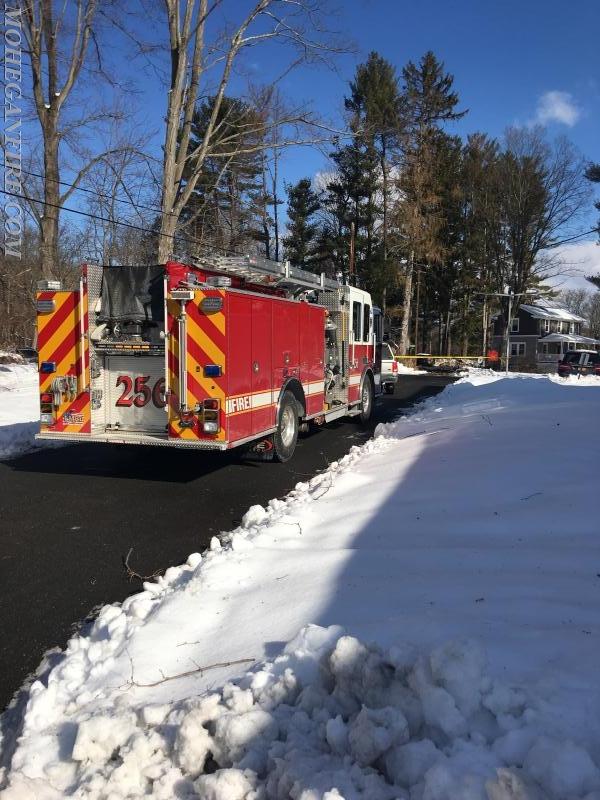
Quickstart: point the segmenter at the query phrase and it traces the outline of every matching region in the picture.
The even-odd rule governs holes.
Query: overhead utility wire
[[[41,174],[20,168],[20,172],[25,174],[55,183],[64,186],[72,188],[76,191],[84,192],[103,199],[110,200],[121,203],[125,203],[137,208],[151,211],[158,214],[170,216],[174,212],[164,212],[159,209],[141,204],[134,203],[133,201],[127,199],[113,198],[109,196],[88,188],[75,185],[65,181],[50,178],[46,178]],[[0,162],[0,167],[12,169],[10,165]]]
[[[25,195],[0,189],[0,193],[10,196],[16,197],[45,206],[52,207],[64,211],[89,218],[109,224],[117,225],[159,236],[164,236],[168,238],[175,238],[170,234],[166,234],[129,223],[111,219],[68,207],[52,203]],[[597,226],[579,234],[560,240],[549,245],[545,249],[550,249],[580,238],[587,235],[600,232],[600,227]],[[177,238],[193,243],[200,244],[200,240],[193,237],[186,236],[182,234],[176,234]],[[94,194],[93,190],[81,189],[84,191],[89,191]],[[159,213],[171,213],[169,212],[156,212]],[[121,202],[131,202],[122,200]]]
[[[600,227],[596,226],[597,227],[592,228],[587,231],[581,233],[564,239],[547,246],[545,249],[553,248],[565,243],[578,239],[591,233],[600,233]]]
[[[202,244],[201,240],[180,234],[173,235],[164,233],[133,224],[103,217],[90,213],[52,203],[25,195],[0,189],[0,193],[19,198],[35,203],[89,218],[106,223],[125,227],[158,236],[163,236],[169,238],[177,238],[189,242],[197,244]]]

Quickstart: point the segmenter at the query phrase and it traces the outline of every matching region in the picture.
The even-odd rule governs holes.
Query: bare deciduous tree
[[[553,247],[559,239],[573,232],[573,226],[579,219],[589,200],[590,190],[585,179],[585,165],[581,156],[567,139],[561,138],[551,145],[546,141],[543,129],[513,129],[507,131],[505,148],[500,164],[499,190],[501,195],[501,208],[507,256],[504,284],[516,295],[533,288],[553,271],[560,270]]]
[[[109,155],[119,151],[119,146],[100,152],[95,152],[85,144],[85,136],[92,128],[114,119],[118,112],[112,107],[104,107],[98,92],[92,89],[93,103],[80,98],[77,102],[75,95],[85,73],[91,49],[96,62],[95,78],[110,80],[101,60],[101,51],[94,29],[99,0],[78,0],[55,8],[52,0],[23,0],[23,27],[29,51],[33,81],[31,102],[41,130],[43,157],[43,179],[39,198],[43,203],[31,202],[31,212],[39,227],[41,239],[41,271],[45,278],[55,277],[59,260],[59,210],[69,199],[92,168]],[[61,184],[62,150],[68,151],[70,160],[69,167],[75,174],[67,186]]]
[[[322,33],[318,22],[325,0],[252,0],[247,11],[231,30],[221,30],[214,41],[208,37],[208,22],[222,2],[215,0],[164,0],[167,16],[171,62],[163,153],[163,180],[158,251],[158,262],[165,261],[173,249],[173,244],[181,215],[196,187],[204,161],[210,155],[213,142],[218,140],[221,158],[226,159],[229,153],[223,151],[223,139],[219,135],[219,121],[222,103],[236,64],[245,49],[268,43],[284,44],[291,51],[286,73],[301,61],[321,57],[332,48],[318,38]],[[215,81],[212,112],[203,137],[194,147],[190,147],[194,110],[203,90],[211,80]],[[305,113],[290,115],[276,121],[277,128],[287,125],[297,126],[310,121]],[[278,147],[302,141],[297,133],[288,140],[284,137],[277,143]],[[255,147],[265,148],[264,143]]]

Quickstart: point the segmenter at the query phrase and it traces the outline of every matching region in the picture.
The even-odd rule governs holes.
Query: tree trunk
[[[388,236],[388,182],[385,135],[381,136],[381,164],[383,184],[383,204],[382,209],[383,215],[382,224],[383,228],[382,233],[383,257],[383,278],[382,301],[382,313],[385,318],[387,301],[387,292],[388,270],[387,266],[388,250],[387,246]]]
[[[163,213],[161,223],[157,248],[157,256],[159,264],[165,264],[173,253],[174,247],[174,238],[177,222],[176,217],[172,215]]]
[[[421,269],[417,269],[417,278],[416,291],[414,315],[414,336],[415,352],[419,350],[419,321],[420,299],[421,277]]]
[[[489,315],[487,298],[488,297],[484,296],[483,308],[482,313],[482,353],[485,357],[487,355],[488,343],[488,313]]]
[[[469,336],[468,333],[468,316],[469,300],[468,295],[465,295],[465,301],[463,309],[463,326],[462,347],[461,349],[463,357],[468,355]]]
[[[58,235],[59,231],[60,179],[58,157],[58,133],[56,129],[57,120],[53,117],[48,117],[44,122],[43,132],[44,140],[44,199],[45,203],[41,220],[41,269],[43,278],[49,280],[56,276],[59,263]]]
[[[451,316],[450,303],[446,310],[445,316],[444,327],[444,355],[450,355],[451,351]]]
[[[278,159],[279,161],[278,151],[276,150],[274,154],[273,173],[273,190],[274,212],[274,237],[275,257],[275,261],[279,261],[280,255],[279,235],[278,198]]]
[[[405,280],[403,304],[403,312],[399,347],[401,355],[406,355],[409,345],[409,334],[411,310],[412,298],[412,286],[414,266],[414,252],[411,252],[410,260],[408,266]]]

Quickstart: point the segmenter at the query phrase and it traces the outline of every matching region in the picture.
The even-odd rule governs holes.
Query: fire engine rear
[[[188,265],[173,261],[161,266],[83,266],[78,291],[62,291],[58,282],[44,282],[37,295],[41,428],[37,438],[223,450],[248,444],[284,462],[293,455],[300,427],[353,415],[368,421],[380,386],[377,352],[382,319],[366,291],[277,262],[247,257],[215,258]]]

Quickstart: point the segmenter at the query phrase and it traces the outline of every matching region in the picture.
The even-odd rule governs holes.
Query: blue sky
[[[282,91],[293,103],[309,102],[314,110],[338,126],[342,124],[343,100],[356,67],[374,49],[394,65],[399,73],[408,60],[416,61],[430,48],[455,77],[455,87],[468,114],[448,129],[463,136],[478,130],[500,138],[508,125],[545,122],[550,136],[566,134],[589,160],[600,161],[600,61],[598,39],[600,28],[600,5],[598,0],[430,0],[334,0],[341,12],[329,22],[356,46],[356,52],[338,57],[334,69],[323,67],[302,67],[289,74],[281,84]],[[157,131],[152,147],[159,158],[166,96],[155,75],[143,67],[143,62],[131,58],[129,44],[116,38],[109,47],[124,76],[134,83],[139,92],[134,102],[142,108],[136,115],[140,125]],[[282,179],[291,182],[329,168],[325,154],[314,147],[289,150],[283,156]],[[244,62],[254,82],[268,85],[284,64],[280,50],[260,46],[248,52]],[[224,0],[219,12],[236,22],[253,2],[249,0]],[[238,77],[230,87],[230,94],[244,94],[245,78]],[[166,45],[166,30],[160,27],[157,40]],[[591,204],[587,228],[594,224],[596,215]],[[151,33],[141,30],[142,38]]]
[[[500,138],[507,125],[546,122],[550,135],[567,134],[588,159],[600,161],[600,47],[598,41],[600,26],[600,5],[594,0],[457,0],[430,0],[426,4],[413,0],[346,0],[342,22],[347,33],[354,38],[359,49],[357,55],[340,58],[337,74],[321,69],[298,72],[287,81],[286,91],[300,99],[312,99],[316,108],[325,114],[341,113],[343,96],[357,63],[364,60],[370,50],[376,50],[400,70],[408,60],[417,60],[430,48],[455,77],[455,86],[468,113],[452,130],[462,135],[479,130]],[[304,152],[287,156],[286,165],[290,180],[319,168],[323,160],[321,154]]]
[[[450,129],[464,136],[473,131],[483,131],[500,138],[507,125],[546,122],[550,135],[567,134],[589,160],[600,160],[600,58],[599,53],[600,5],[594,0],[430,0],[335,0],[340,13],[329,22],[356,45],[356,52],[337,57],[335,69],[305,67],[295,70],[280,84],[285,95],[295,102],[308,101],[317,112],[339,124],[342,119],[344,95],[358,63],[365,60],[370,50],[376,50],[394,65],[399,73],[408,60],[416,61],[430,48],[455,77],[455,86],[461,98],[461,106],[470,112]],[[253,80],[268,85],[283,63],[280,53],[260,46],[248,52],[245,60]],[[133,62],[133,79],[144,88],[146,111],[143,115],[158,128],[165,108],[165,96],[152,75],[144,78],[140,63]],[[322,153],[304,148],[287,154],[284,167],[286,179],[293,180],[327,166]],[[222,13],[235,22],[250,5],[250,0],[224,0]],[[243,78],[232,82],[231,93],[244,93]]]

